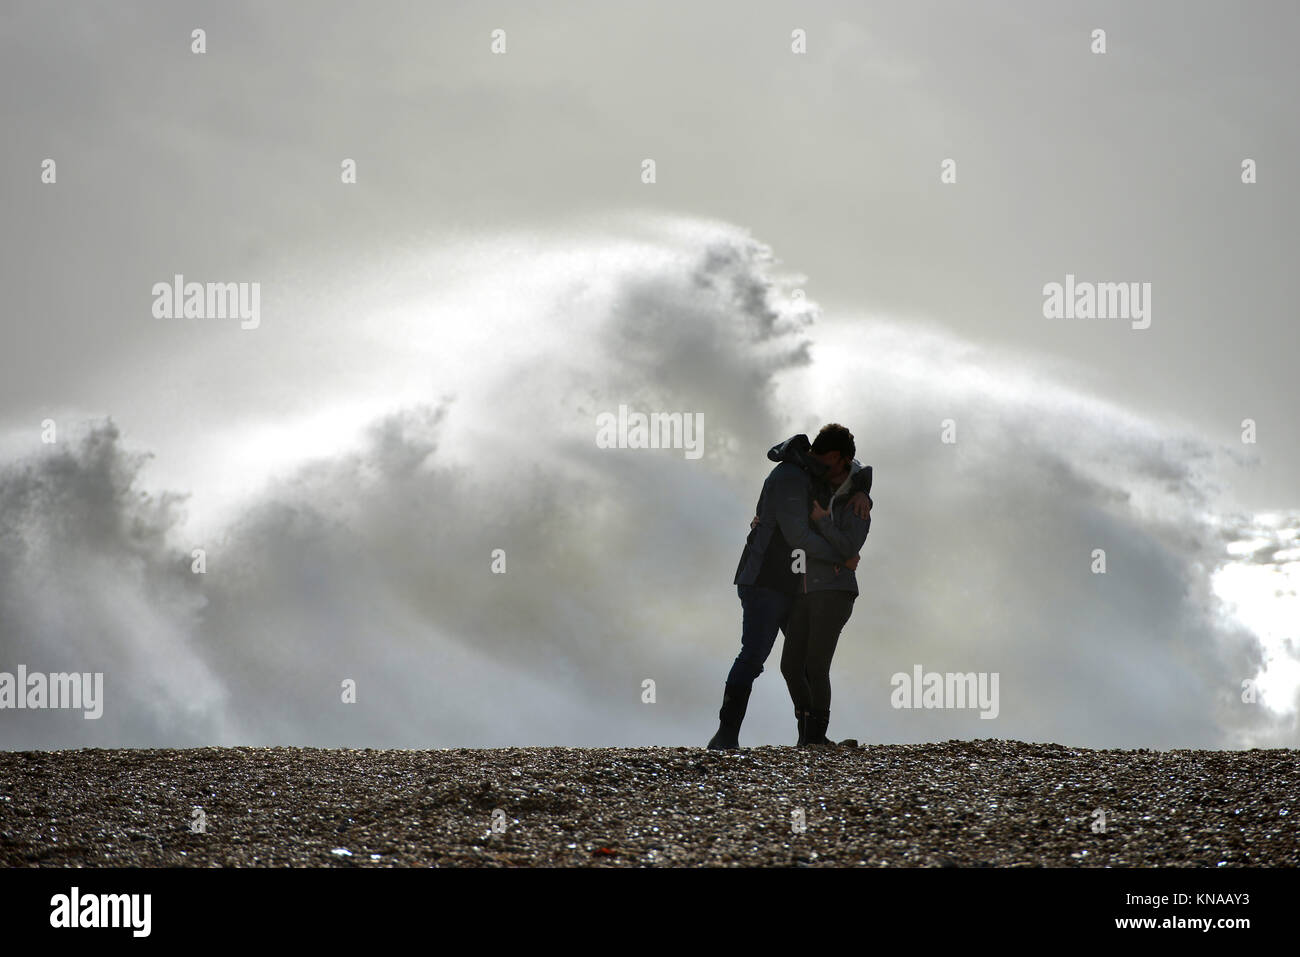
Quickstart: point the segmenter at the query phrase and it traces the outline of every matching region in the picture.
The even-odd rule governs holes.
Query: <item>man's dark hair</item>
[[[830,451],[839,451],[849,460],[855,459],[856,449],[853,435],[847,428],[837,423],[830,423],[821,428],[811,446],[811,452],[815,454],[823,454]]]

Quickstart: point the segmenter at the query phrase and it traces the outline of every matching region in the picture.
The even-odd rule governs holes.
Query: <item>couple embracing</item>
[[[872,468],[858,464],[853,436],[845,426],[832,423],[823,427],[812,443],[801,433],[770,449],[767,458],[778,463],[764,482],[755,517],[735,577],[743,612],[741,649],[727,677],[718,730],[707,746],[712,749],[739,748],[738,735],[754,680],[761,674],[779,631],[786,636],[780,664],[795,709],[799,745],[833,745],[827,737],[831,692],[829,672],[839,635],[851,615],[858,592],[855,571],[870,525]]]

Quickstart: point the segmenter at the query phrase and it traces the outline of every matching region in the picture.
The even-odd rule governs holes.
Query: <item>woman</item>
[[[834,745],[826,736],[831,699],[830,668],[840,633],[850,617],[858,592],[855,571],[846,565],[809,558],[803,578],[803,586],[789,617],[781,664],[799,724],[799,745]],[[847,503],[858,489],[870,493],[871,470],[856,463],[853,436],[842,426],[827,426],[813,447],[828,468],[828,485],[822,490],[820,502],[815,496],[810,517],[820,533],[844,555],[858,555],[870,529],[870,518],[861,519]],[[827,430],[837,430],[822,440]]]

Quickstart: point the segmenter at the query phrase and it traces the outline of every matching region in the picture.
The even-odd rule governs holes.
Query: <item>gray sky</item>
[[[3,349],[0,403],[4,528],[0,668],[105,670],[111,690],[105,719],[0,711],[0,747],[178,743],[696,743],[706,738],[740,625],[731,577],[771,442],[834,417],[849,424],[884,485],[865,561],[877,563],[837,656],[835,733],[887,740],[999,736],[1101,746],[1221,746],[1296,741],[1294,713],[1277,722],[1232,700],[1263,654],[1210,600],[1210,577],[1231,537],[1286,537],[1298,526],[1294,307],[1297,39],[1300,11],[1288,4],[821,3],[289,4],[6,4],[0,15]],[[621,404],[704,412],[711,444],[703,461],[593,447],[594,414]],[[889,709],[888,676],[917,662],[944,670],[1002,671],[1000,719]],[[261,326],[153,318],[151,287],[178,272],[193,280],[262,283]],[[1152,321],[1044,319],[1042,287],[1070,273],[1082,280],[1152,283]],[[744,741],[784,741],[789,721],[774,655]],[[1235,558],[1280,577],[1297,565],[1277,543]],[[214,551],[213,569],[198,582],[184,559],[197,540]],[[359,679],[355,710],[334,703],[342,675]],[[1086,572],[1095,546],[1113,559],[1105,580]],[[173,513],[146,509],[168,491],[190,496]],[[486,573],[491,547],[510,555],[506,576]],[[959,422],[956,448],[937,442],[945,417]],[[60,445],[40,446],[43,419],[60,424]],[[639,699],[644,677],[659,682],[653,711]],[[1259,444],[1241,444],[1241,419],[1257,420]],[[357,160],[358,183],[340,184],[342,159]],[[1241,184],[1242,159],[1258,162],[1258,183]],[[207,53],[190,52],[192,29],[206,29]],[[1092,29],[1106,30],[1107,53],[1090,53]],[[957,183],[939,182],[943,159],[957,161]],[[790,52],[793,29],[807,31],[808,53]],[[57,161],[57,184],[40,182],[44,158]],[[507,53],[489,52],[495,28],[506,30]],[[658,164],[653,186],[639,180],[645,157]],[[1285,617],[1256,604],[1254,621]]]

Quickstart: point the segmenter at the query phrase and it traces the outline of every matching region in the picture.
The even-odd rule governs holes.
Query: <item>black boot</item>
[[[834,746],[835,742],[827,738],[825,733],[829,724],[829,712],[809,712],[805,725],[805,745],[825,745]]]
[[[718,750],[739,748],[738,733],[747,709],[747,704],[751,689],[749,686],[743,686],[726,683],[723,701],[719,714],[720,725],[718,730],[708,743],[707,748]]]
[[[806,728],[808,713],[796,707],[795,711],[797,722],[798,733],[797,746],[801,746],[807,743],[807,736]]]

